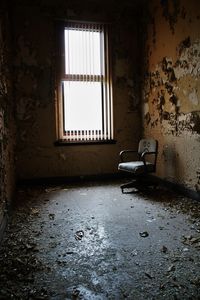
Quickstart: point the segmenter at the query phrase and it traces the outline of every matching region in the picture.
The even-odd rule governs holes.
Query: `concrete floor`
[[[51,187],[36,187],[19,189],[17,203],[0,251],[0,299],[108,299],[200,299],[200,203],[173,193],[161,187],[154,190],[136,194],[122,194],[119,186],[121,182],[119,180],[112,182],[92,182]]]

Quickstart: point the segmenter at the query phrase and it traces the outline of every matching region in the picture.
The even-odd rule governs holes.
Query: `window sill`
[[[58,140],[53,144],[56,146],[76,146],[89,145],[93,145],[110,144],[115,144],[118,142],[115,140],[109,140],[93,141],[68,141],[62,140]]]

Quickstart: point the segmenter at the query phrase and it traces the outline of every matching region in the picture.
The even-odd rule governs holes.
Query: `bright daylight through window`
[[[64,26],[64,64],[63,73],[61,79],[61,87],[60,124],[60,135],[61,139],[70,142],[86,142],[111,140],[113,136],[112,96],[111,78],[109,64],[108,34],[107,25],[100,24],[78,23],[71,22]]]

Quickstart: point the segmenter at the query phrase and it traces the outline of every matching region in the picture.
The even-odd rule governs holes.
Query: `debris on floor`
[[[161,252],[166,253],[168,252],[168,248],[167,247],[163,245],[161,249]]]
[[[167,190],[161,187],[149,193],[129,194],[121,194],[119,181],[114,182],[74,184],[73,186],[37,187],[20,188],[13,213],[0,247],[0,299],[28,300],[43,299],[57,300],[68,299],[104,300],[127,299],[199,299],[200,291],[200,203]]]
[[[51,213],[49,215],[49,219],[52,220],[54,220],[55,216],[55,214]]]
[[[76,231],[75,235],[75,239],[78,240],[82,240],[82,239],[84,236],[84,231],[82,230],[78,230],[80,231]]]
[[[196,236],[192,236],[190,235],[188,236],[183,236],[182,243],[186,245],[194,245],[195,247],[199,247],[200,249],[200,235]]]
[[[146,231],[142,232],[139,233],[141,237],[145,237],[144,238],[149,236],[149,233]]]

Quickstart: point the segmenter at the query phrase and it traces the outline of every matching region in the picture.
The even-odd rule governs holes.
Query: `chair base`
[[[124,189],[127,189],[132,188],[131,192],[134,193],[144,190],[146,188],[151,186],[155,188],[156,187],[158,183],[154,180],[150,178],[147,176],[136,179],[134,179],[131,181],[121,185],[120,186],[122,193],[124,193]]]
[[[138,180],[132,180],[128,182],[120,185],[120,187],[122,191],[122,193],[124,193],[124,189],[128,189],[132,188],[131,192],[133,193],[137,193],[138,192],[140,188],[139,189],[139,185],[137,181]]]

